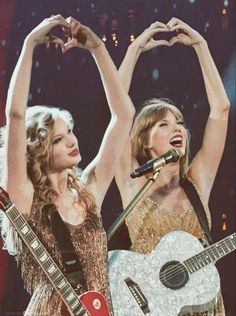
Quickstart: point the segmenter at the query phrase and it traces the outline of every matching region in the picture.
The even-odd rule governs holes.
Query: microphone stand
[[[124,210],[110,227],[108,230],[107,235],[108,242],[111,238],[123,223],[132,210],[135,206],[140,200],[147,191],[156,180],[159,175],[160,168],[156,168],[158,169],[156,171],[154,166],[154,168],[152,176],[149,177],[147,181],[141,189],[135,196]]]

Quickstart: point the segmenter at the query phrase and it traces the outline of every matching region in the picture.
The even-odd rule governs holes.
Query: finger
[[[71,33],[72,37],[76,37],[78,34],[81,28],[81,24],[79,23],[72,23],[71,29]]]
[[[74,47],[78,46],[78,44],[77,40],[73,38],[74,39],[72,39],[66,43],[64,45],[64,51],[63,51],[64,53],[68,51],[70,49]]]
[[[75,19],[74,18],[70,16],[71,17],[66,18],[67,23],[71,24],[70,25],[71,27],[72,23],[81,23]]]
[[[170,39],[169,42],[169,46],[173,46],[175,44],[179,42],[179,38],[178,37],[174,37]]]
[[[171,30],[173,31],[180,32],[181,31],[185,33],[188,33],[188,27],[186,25],[183,24],[179,25],[173,26]]]
[[[152,47],[153,48],[161,46],[169,46],[169,42],[166,40],[156,40],[152,39],[152,45],[151,43]]]
[[[49,19],[48,17],[49,22],[58,23],[64,25],[65,25],[66,28],[70,27],[69,26],[66,20],[62,15],[58,14],[56,15],[52,15]]]
[[[175,26],[179,24],[184,24],[182,23],[184,22],[179,19],[174,17],[173,18],[172,17],[168,23],[167,22],[167,27],[168,25],[171,29]]]
[[[49,43],[47,42],[51,43],[60,45],[60,46],[63,52],[64,50],[64,43],[59,37],[49,34],[47,34],[45,38],[46,38],[46,42]]]
[[[157,29],[153,29],[149,30],[149,34],[152,36],[158,33],[165,33],[163,32],[169,33],[170,31],[170,29],[166,28],[155,28]]]
[[[51,28],[56,27],[54,26],[60,25],[67,29],[67,31],[70,27],[70,25],[65,21],[67,20],[56,19],[56,20],[54,19],[50,21],[49,22],[50,26],[51,24]]]
[[[149,28],[152,29],[157,27],[166,28],[167,28],[167,25],[161,22],[157,21],[153,23],[152,23]]]

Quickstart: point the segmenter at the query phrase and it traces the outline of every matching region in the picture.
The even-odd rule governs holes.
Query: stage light
[[[226,15],[227,13],[227,11],[224,7],[222,10],[222,15]]]
[[[152,73],[152,78],[153,80],[157,80],[159,77],[159,70],[155,68]]]
[[[226,231],[227,229],[227,224],[226,223],[227,219],[227,215],[224,213],[222,213],[222,217],[221,215],[223,222],[222,227],[222,231]]]
[[[133,42],[135,39],[135,37],[132,33],[130,36],[130,42]]]
[[[105,34],[101,36],[102,41],[105,42],[107,41],[107,38]]]
[[[229,4],[229,1],[227,0],[224,1],[224,5],[226,8]]]

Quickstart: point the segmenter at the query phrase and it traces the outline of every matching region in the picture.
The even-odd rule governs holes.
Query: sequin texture
[[[106,234],[103,228],[102,221],[99,217],[89,210],[87,216],[83,223],[76,226],[66,223],[69,230],[76,253],[80,259],[84,271],[86,286],[86,290],[94,290],[103,294],[111,310],[111,300],[109,291],[107,257],[107,243]],[[21,259],[22,276],[27,290],[32,296],[29,304],[25,313],[26,316],[47,316],[51,315],[62,316],[61,310],[62,302],[60,298],[27,248],[25,245]],[[32,227],[52,257],[61,269],[62,265],[62,259],[54,236],[50,227],[43,226],[38,222],[36,214],[32,214],[29,222]]]

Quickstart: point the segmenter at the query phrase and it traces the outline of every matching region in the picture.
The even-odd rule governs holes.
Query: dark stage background
[[[115,63],[119,65],[131,40],[157,19],[165,23],[173,16],[180,18],[204,35],[223,80],[232,105],[229,122],[228,136],[225,151],[211,197],[210,204],[213,222],[213,234],[215,242],[235,231],[235,112],[236,108],[235,87],[235,0],[143,0],[125,1],[105,0],[0,0],[0,7],[0,111],[1,127],[5,124],[4,110],[8,84],[21,49],[24,38],[35,26],[45,18],[58,13],[66,17],[71,15],[92,28],[104,41]],[[98,150],[101,139],[109,119],[109,114],[100,79],[94,61],[87,51],[80,49],[74,49],[63,55],[58,47],[40,46],[35,51],[29,100],[29,105],[42,104],[61,106],[70,110],[76,120],[75,132],[78,137],[83,160],[80,166],[84,167],[92,160]],[[133,79],[130,94],[136,107],[149,98],[155,96],[169,97],[174,100],[184,114],[192,136],[191,150],[193,157],[201,143],[205,124],[209,109],[199,65],[193,49],[177,45],[171,48],[163,47],[143,54],[138,62]],[[23,288],[15,262],[6,252],[0,250],[0,315],[21,315],[27,304],[29,298]],[[227,316],[235,316],[235,252],[222,259],[217,265],[220,273]],[[114,183],[109,191],[103,207],[103,217],[105,228],[109,227],[122,210],[119,194]]]

